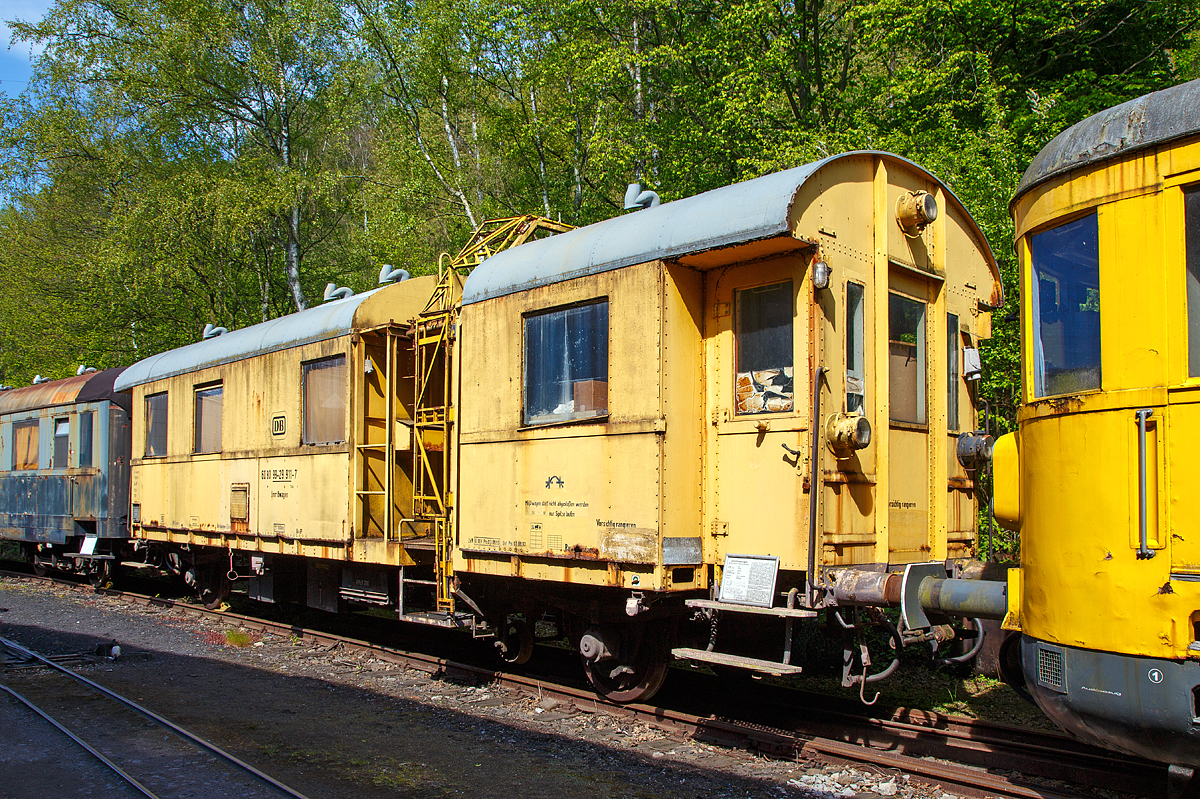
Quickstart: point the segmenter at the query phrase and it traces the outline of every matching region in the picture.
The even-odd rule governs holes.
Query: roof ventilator
[[[323,302],[345,299],[354,295],[354,291],[347,287],[337,287],[336,284],[331,282],[326,285],[323,298]]]
[[[93,373],[98,370],[94,367],[89,367],[84,364],[80,364],[76,371],[76,375],[79,376],[83,375],[87,373]]]
[[[215,326],[210,323],[206,324],[202,334],[202,339],[207,340],[224,334],[229,332],[227,328]]]
[[[657,206],[661,204],[661,200],[659,196],[656,192],[649,190],[643,190],[640,183],[630,183],[624,196],[624,210],[638,210]]]
[[[394,268],[389,264],[383,264],[379,273],[379,284],[382,285],[395,281],[402,282],[410,278],[410,273],[406,270],[402,268]]]

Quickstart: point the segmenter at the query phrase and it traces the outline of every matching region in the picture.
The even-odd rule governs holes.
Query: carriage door
[[[797,323],[807,317],[796,309],[808,307],[800,295],[805,268],[799,258],[783,257],[768,261],[708,271],[706,278],[706,325],[707,391],[711,412],[710,463],[715,467],[711,473],[713,551],[718,563],[727,553],[779,556],[781,570],[806,567],[806,508],[795,451],[804,451],[807,439],[807,324]]]
[[[931,326],[928,283],[916,275],[893,268],[890,278],[888,301],[888,325],[889,471],[888,523],[889,563],[927,562],[931,554],[929,542],[929,503],[931,471],[929,460],[929,379],[928,334]]]

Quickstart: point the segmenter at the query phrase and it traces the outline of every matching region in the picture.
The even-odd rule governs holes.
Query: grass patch
[[[225,643],[231,646],[238,647],[242,647],[249,646],[254,640],[247,633],[235,630],[230,630],[225,632]]]

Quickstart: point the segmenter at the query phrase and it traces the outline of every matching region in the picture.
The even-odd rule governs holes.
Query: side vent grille
[[[1038,652],[1038,681],[1040,685],[1061,692],[1066,692],[1065,677],[1065,665],[1063,651],[1039,647]]]
[[[249,533],[250,505],[249,484],[232,484],[230,496],[230,514],[231,532],[236,533]]]

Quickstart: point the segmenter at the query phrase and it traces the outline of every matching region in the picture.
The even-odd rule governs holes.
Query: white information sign
[[[766,607],[771,607],[773,603],[778,567],[778,556],[726,555],[722,571],[722,577],[719,602]]]

